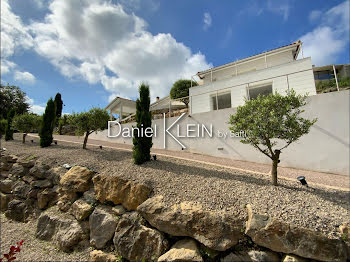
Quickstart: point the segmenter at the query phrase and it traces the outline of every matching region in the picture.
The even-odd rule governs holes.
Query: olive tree
[[[188,107],[189,100],[188,95],[189,97],[189,89],[191,86],[196,86],[198,85],[197,82],[193,81],[189,80],[183,79],[181,79],[176,81],[170,91],[170,98],[173,99],[178,99],[181,101]]]
[[[272,160],[272,170],[271,172],[273,185],[277,185],[277,169],[281,152],[292,143],[296,141],[302,136],[309,133],[311,127],[318,119],[309,120],[302,117],[301,113],[305,111],[301,108],[306,104],[306,95],[296,95],[295,91],[291,90],[284,96],[277,93],[264,96],[259,95],[257,99],[246,101],[244,105],[237,108],[236,114],[230,116],[229,124],[231,132],[238,132],[245,131],[245,137],[240,141],[245,144],[249,144]]]
[[[22,142],[25,143],[25,138],[27,134],[36,130],[37,130],[40,125],[41,121],[41,117],[35,114],[29,114],[28,113],[21,115],[17,115],[13,118],[12,125],[13,129],[17,130],[23,133]]]
[[[86,112],[76,113],[72,115],[72,122],[73,124],[76,128],[77,135],[84,135],[83,149],[86,149],[86,145],[88,140],[88,136],[92,133],[97,131],[106,129],[108,127],[109,115],[107,111],[103,109],[97,108],[93,108]]]

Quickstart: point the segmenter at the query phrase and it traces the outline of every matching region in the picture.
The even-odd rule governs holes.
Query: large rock
[[[85,167],[75,166],[74,166],[61,177],[60,182],[61,187],[67,190],[71,190],[75,192],[80,192],[82,193],[88,190],[90,186],[90,182],[94,172]]]
[[[1,155],[1,161],[5,163],[16,163],[18,159],[18,157],[14,155]]]
[[[99,262],[116,262],[118,258],[114,255],[109,253],[106,253],[100,250],[94,250],[90,252],[90,261]]]
[[[263,215],[253,213],[252,207],[247,204],[248,216],[248,220],[246,224],[246,234],[251,237],[254,242],[259,245],[270,249],[274,251],[290,254],[294,254],[302,257],[309,258],[321,261],[346,261],[346,248],[344,243],[340,240],[334,239],[330,239],[323,235],[307,229],[294,226]]]
[[[280,262],[281,260],[278,254],[279,253],[277,253],[270,251],[260,251],[252,250],[248,252],[248,256],[249,256],[252,262]]]
[[[5,212],[5,216],[10,219],[21,222],[26,222],[26,221],[30,214],[30,209],[29,211],[28,207],[24,201],[13,199],[8,204],[7,211]]]
[[[32,182],[31,185],[32,187],[37,188],[48,188],[53,186],[53,185],[51,181],[52,180],[46,179],[42,180],[37,180]]]
[[[8,206],[8,203],[12,200],[13,196],[12,194],[5,194],[0,192],[0,210],[3,211],[7,210]]]
[[[82,227],[72,216],[68,215],[64,215],[60,214],[56,207],[51,209],[48,209],[48,211],[41,214],[37,222],[36,237],[41,240],[52,241],[63,251],[68,252],[72,250],[79,242],[83,240],[87,237]]]
[[[201,205],[190,202],[184,202],[168,207],[164,202],[162,196],[156,196],[147,200],[142,204],[137,209],[150,224],[160,230],[174,236],[187,236],[195,239],[209,248],[220,251],[224,251],[238,243],[238,241],[242,236],[243,221],[237,219],[233,216],[225,212],[214,212],[204,210]]]
[[[95,247],[99,249],[103,248],[109,240],[111,240],[113,237],[118,220],[118,217],[113,214],[111,207],[107,206],[99,205],[101,206],[96,207],[92,214],[91,214],[89,218],[90,234],[90,244]]]
[[[27,169],[18,163],[14,163],[9,171],[9,173],[10,173],[16,176],[24,176],[28,171],[28,169]]]
[[[192,262],[190,261],[198,262],[202,262],[203,260],[199,251],[197,244],[194,240],[190,239],[184,239],[175,243],[168,252],[159,257],[158,262],[174,262],[185,261]]]
[[[59,184],[59,183],[61,179],[67,171],[68,170],[61,166],[57,167],[54,167],[50,169],[47,171],[48,175],[52,180],[52,181],[55,185]]]
[[[13,185],[13,189],[12,192],[17,198],[26,199],[28,198],[28,195],[31,189],[30,186],[23,181],[18,181]]]
[[[29,170],[29,174],[38,179],[44,179],[49,177],[49,175],[48,170],[50,169],[49,165],[39,162],[38,162]]]
[[[89,217],[93,210],[94,209],[93,206],[88,203],[83,199],[78,199],[72,204],[71,209],[71,214],[79,221],[85,220],[85,219]]]
[[[282,262],[308,262],[309,260],[305,258],[300,257],[295,255],[292,255],[288,254],[290,255],[285,255],[282,260]]]
[[[279,256],[278,253],[277,253],[270,251],[260,251],[252,250],[248,252],[244,251],[239,252],[231,253],[220,260],[222,262],[243,262],[241,261],[248,262],[279,262],[281,261]]]
[[[122,204],[126,209],[131,210],[136,210],[136,208],[148,198],[151,192],[151,189],[145,185],[126,180],[119,177],[111,176],[107,176],[99,174],[93,178],[94,187],[97,199],[101,202],[110,201],[117,205]]]
[[[30,169],[28,168],[32,168],[35,164],[35,160],[33,159],[18,159],[16,163],[17,163],[25,168]]]
[[[57,193],[55,190],[56,189],[47,188],[46,189],[39,191],[37,194],[38,207],[39,209],[43,209],[54,205],[57,201],[58,194]]]
[[[84,167],[76,166],[73,167],[61,177],[60,182],[60,186],[59,191],[60,197],[58,205],[61,211],[67,211],[70,207],[73,202],[78,199],[77,193],[82,193],[88,190],[90,186],[92,176],[94,172]]]
[[[147,227],[146,222],[137,212],[130,212],[132,213],[127,213],[122,216],[117,225],[113,241],[117,253],[131,261],[156,261],[159,256],[165,252],[168,247],[168,241],[164,237],[162,233],[155,229]]]
[[[0,181],[0,191],[4,193],[11,193],[12,189],[12,187],[14,183],[11,179],[5,179]]]

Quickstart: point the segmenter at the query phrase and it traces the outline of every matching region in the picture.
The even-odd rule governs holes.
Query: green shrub
[[[152,119],[151,118],[151,112],[149,111],[150,105],[150,97],[149,86],[145,84],[141,84],[139,91],[139,98],[136,102],[136,116],[137,128],[139,129],[143,128],[143,130],[151,126]],[[133,140],[133,155],[134,163],[138,165],[150,160],[151,156],[150,154],[150,150],[152,146],[152,137],[146,137],[145,135],[141,136],[135,129]]]
[[[5,139],[6,141],[13,140],[13,131],[14,133],[12,126],[12,121],[15,115],[15,111],[14,109],[10,109],[10,110],[7,115],[7,124],[5,130]]]
[[[48,101],[42,118],[40,132],[39,131],[40,139],[40,146],[42,147],[46,147],[50,146],[53,140],[53,131],[55,124],[56,110],[54,101],[53,101],[51,97]]]

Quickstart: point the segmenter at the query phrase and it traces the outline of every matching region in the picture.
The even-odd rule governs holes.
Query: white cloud
[[[322,13],[320,10],[313,10],[309,15],[309,20],[310,22],[314,22],[318,20],[320,17],[321,19]]]
[[[15,71],[14,76],[14,80],[15,80],[22,83],[27,84],[34,84],[36,80],[35,76],[32,74],[28,72],[25,72]]]
[[[203,21],[204,25],[203,24],[203,29],[206,30],[211,26],[212,22],[212,18],[209,12],[205,12],[203,17]]]
[[[291,7],[290,0],[281,0],[277,1],[269,0],[267,2],[267,10],[278,14],[282,15],[284,21],[286,21],[288,20]]]
[[[321,15],[320,25],[313,30],[300,37],[300,38],[303,43],[303,50],[304,56],[311,56],[313,63],[317,66],[335,63],[340,55],[349,45],[349,11],[349,1],[344,1],[344,2],[332,8]]]
[[[32,47],[32,38],[27,29],[23,24],[20,17],[16,15],[12,12],[11,8],[7,0],[3,0],[1,3],[1,70],[3,74],[10,73],[17,65],[11,61],[10,62],[10,57],[16,53],[22,50],[28,49]]]
[[[62,1],[54,0],[49,7],[49,11],[43,22],[35,22],[30,25],[30,31],[33,37],[34,49],[38,54],[48,59],[66,77],[83,79],[91,84],[101,82],[107,91],[114,95],[129,97],[136,97],[138,93],[138,85],[144,81],[150,84],[152,98],[168,95],[173,82],[182,77],[189,78],[197,72],[208,68],[212,66],[206,62],[205,56],[200,53],[193,54],[189,48],[183,44],[178,42],[169,34],[162,33],[154,35],[146,30],[147,22],[133,14],[126,13],[122,5],[100,0],[95,1],[91,0],[79,1],[72,0]],[[114,75],[106,75],[107,68]]]
[[[42,106],[34,103],[34,99],[30,98],[31,97],[26,96],[26,101],[29,105],[30,106],[29,111],[36,114],[40,115],[44,113],[45,109],[45,106]]]

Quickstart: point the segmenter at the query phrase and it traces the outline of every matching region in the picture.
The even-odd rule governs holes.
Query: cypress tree
[[[56,125],[57,125],[59,120],[62,115],[62,112],[63,102],[61,98],[61,94],[59,93],[57,93],[54,100],[56,111]]]
[[[150,97],[149,86],[145,84],[141,84],[139,91],[139,98],[136,102],[136,117],[137,127],[140,131],[142,127],[143,131],[144,130],[149,127],[151,127],[151,121],[152,123],[150,108]],[[133,145],[133,155],[134,163],[138,165],[150,160],[151,156],[150,154],[150,150],[152,146],[152,137],[146,137],[142,131],[143,135],[142,137],[141,133],[134,130]]]
[[[54,101],[50,98],[47,103],[47,105],[45,109],[45,113],[43,115],[41,124],[41,128],[39,133],[40,137],[40,146],[42,147],[46,147],[50,146],[53,140],[53,131],[55,124],[56,110]]]
[[[13,140],[13,136],[12,121],[15,115],[15,111],[12,107],[12,110],[11,108],[7,115],[7,124],[5,130],[5,139],[6,141]]]

